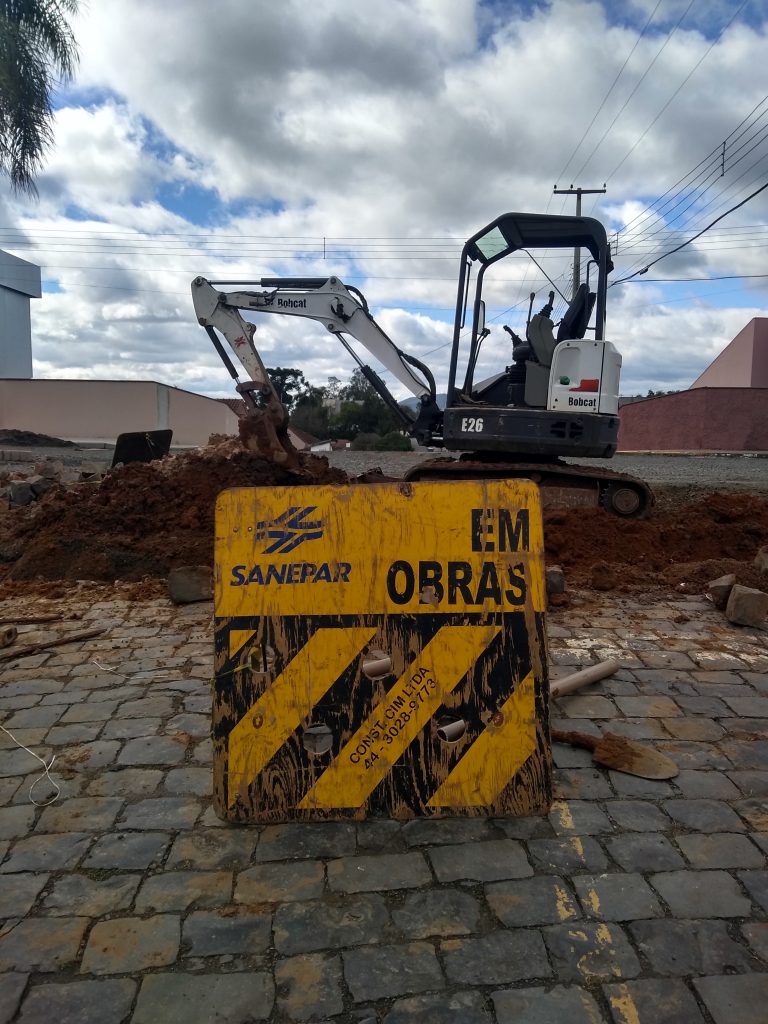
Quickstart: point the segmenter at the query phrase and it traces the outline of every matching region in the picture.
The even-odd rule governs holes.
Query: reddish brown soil
[[[110,472],[100,484],[82,484],[72,488],[56,487],[34,506],[12,510],[0,518],[0,574],[7,597],[27,580],[132,582],[138,594],[156,592],[152,580],[165,577],[172,567],[190,564],[213,564],[214,502],[219,491],[232,486],[249,486],[346,483],[345,473],[329,468],[326,459],[301,455],[298,469],[277,466],[241,448],[236,441],[223,441],[210,447],[149,464],[132,464]],[[601,510],[548,511],[545,516],[547,561],[563,566],[569,584],[609,589],[654,585],[701,591],[710,579],[734,571],[742,584],[766,589],[768,580],[750,565],[759,546],[768,544],[768,494],[661,492],[648,520],[622,520]]]

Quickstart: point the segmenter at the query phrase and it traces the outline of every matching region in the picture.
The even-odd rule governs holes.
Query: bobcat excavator
[[[617,449],[618,397],[621,357],[612,343],[604,339],[607,281],[612,265],[604,227],[592,218],[506,212],[466,241],[462,252],[445,409],[438,407],[434,375],[426,364],[399,348],[372,316],[362,292],[336,278],[263,278],[256,282],[193,280],[192,293],[197,320],[206,330],[249,411],[239,424],[243,444],[278,463],[299,464],[288,434],[288,413],[268,376],[254,341],[255,327],[242,313],[270,313],[314,319],[335,336],[357,363],[366,379],[399,417],[408,433],[423,445],[462,453],[459,457],[438,458],[418,464],[407,479],[528,478],[540,485],[544,505],[559,507],[598,506],[622,517],[642,517],[654,501],[649,487],[639,479],[601,468],[571,465],[562,458],[611,458]],[[483,289],[488,268],[515,253],[533,250],[570,249],[578,247],[588,250],[587,281],[579,285],[558,325],[553,324],[554,290],[540,311],[532,316],[535,294],[531,294],[524,339],[505,326],[512,343],[504,342],[509,363],[488,379],[475,379],[482,344],[491,332],[485,321]],[[347,338],[358,341],[419,400],[414,416],[397,403],[378,374],[361,360]],[[221,335],[250,377],[241,382]],[[223,285],[245,290],[221,291]]]

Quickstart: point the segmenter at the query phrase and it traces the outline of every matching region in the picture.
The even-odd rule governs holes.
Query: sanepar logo
[[[254,536],[256,540],[269,540],[269,544],[264,549],[264,553],[288,553],[304,542],[319,539],[323,536],[323,525],[321,520],[311,520],[307,518],[316,510],[316,506],[292,506],[275,519],[257,522],[255,526],[256,531]]]

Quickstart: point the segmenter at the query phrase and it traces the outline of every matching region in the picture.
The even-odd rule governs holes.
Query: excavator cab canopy
[[[472,268],[478,265],[473,304],[472,330],[468,346],[467,367],[470,378],[484,332],[484,305],[482,297],[484,273],[491,265],[518,251],[584,248],[590,253],[597,271],[597,280],[594,286],[595,338],[602,341],[604,330],[608,273],[613,269],[606,232],[600,221],[587,217],[548,215],[510,212],[502,214],[471,237],[465,244],[462,252],[448,387],[449,405],[455,398],[455,388],[461,338],[465,326]],[[582,287],[563,317],[563,322],[582,321],[587,289]],[[592,308],[590,299],[587,316]]]

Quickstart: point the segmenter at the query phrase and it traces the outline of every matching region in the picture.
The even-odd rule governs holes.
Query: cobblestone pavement
[[[556,802],[547,818],[459,819],[230,827],[217,820],[210,806],[209,680],[212,671],[211,604],[175,609],[167,602],[78,601],[84,618],[66,627],[107,626],[105,637],[5,664],[0,685],[0,719],[22,742],[55,761],[63,796],[42,810],[29,803],[29,787],[40,766],[0,731],[0,1024],[120,1024],[287,1022],[570,1024],[765,1024],[768,1009],[768,634],[733,628],[702,599],[632,600],[609,597],[549,616],[553,675],[611,655],[622,662],[621,673],[555,705],[554,723],[596,732],[606,728],[650,743],[679,762],[680,774],[673,782],[653,782],[592,767],[589,752],[556,745]],[[23,640],[47,639],[42,627],[27,627]],[[20,614],[19,604],[5,601],[0,615]]]

